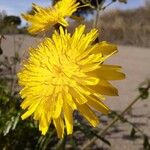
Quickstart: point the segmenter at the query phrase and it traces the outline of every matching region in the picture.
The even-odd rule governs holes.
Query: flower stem
[[[98,26],[100,15],[100,11],[103,9],[101,9],[105,1],[105,0],[102,1],[100,5],[98,1],[99,0],[96,0],[96,13],[94,21],[93,28],[98,28]]]
[[[56,147],[56,150],[65,150],[66,149],[67,135],[66,131],[65,130],[63,139],[61,139],[58,143]]]

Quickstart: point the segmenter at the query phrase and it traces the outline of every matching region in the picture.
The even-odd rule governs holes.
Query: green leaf
[[[46,150],[49,144],[52,140],[54,140],[52,136],[54,135],[55,131],[55,129],[51,130],[49,130],[47,134],[44,136],[40,136],[35,147],[35,150]]]
[[[147,79],[147,80],[141,83],[139,88],[138,89],[141,95],[141,97],[144,101],[144,99],[148,99],[149,95],[150,83],[150,79]]]
[[[0,48],[0,55],[4,54],[3,53],[3,51],[1,47]]]
[[[71,136],[70,143],[72,147],[72,150],[76,150],[77,149],[77,145],[75,140],[73,136],[72,138]]]
[[[6,127],[4,131],[3,132],[4,136],[5,136],[9,133],[12,126],[12,122],[10,121],[6,123]]]
[[[144,139],[143,146],[145,150],[150,150],[150,146],[148,137],[146,136],[144,136]]]
[[[6,126],[3,132],[3,135],[6,136],[10,131],[11,130],[15,130],[16,127],[18,122],[19,122],[20,113],[19,112],[17,116],[12,116],[10,120],[6,122]]]
[[[16,130],[15,129],[19,121],[20,115],[20,113],[18,113],[18,114],[15,118],[13,123],[12,130]]]
[[[141,87],[139,87],[139,91],[141,94],[141,98],[143,99],[147,99],[149,95],[149,90],[148,92],[147,88]]]
[[[134,138],[136,133],[136,131],[133,127],[130,134],[131,139],[132,138]]]
[[[65,150],[67,139],[66,131],[63,138],[64,139],[60,139],[56,146],[56,150]]]

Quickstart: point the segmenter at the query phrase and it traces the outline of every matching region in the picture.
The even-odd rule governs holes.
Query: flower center
[[[62,72],[62,67],[60,66],[54,65],[54,69],[56,73],[57,74],[63,73]]]
[[[79,67],[78,65],[73,62],[64,60],[61,60],[60,64],[54,64],[53,67],[53,78],[51,82],[52,82],[52,84],[57,86],[60,85],[68,85],[72,84],[74,76],[80,72]]]

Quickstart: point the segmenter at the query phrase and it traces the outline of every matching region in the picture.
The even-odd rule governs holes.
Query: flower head
[[[106,42],[102,42],[95,44],[93,44],[98,35],[96,29],[91,30],[88,34],[84,34],[85,26],[81,25],[82,26],[77,27],[73,35],[72,35],[65,30],[65,32],[60,26],[60,34],[56,30],[51,38],[53,39],[48,38],[35,49],[34,48],[30,49],[30,55],[28,61],[24,63],[24,66],[18,75],[20,84],[23,88],[20,93],[24,100],[20,106],[24,109],[29,109],[22,115],[22,119],[26,119],[28,117],[33,114],[35,120],[39,120],[39,128],[42,132],[42,135],[46,133],[51,122],[53,123],[57,130],[58,137],[62,138],[64,133],[64,129],[66,126],[67,134],[71,134],[73,131],[73,111],[78,110],[90,123],[93,127],[98,126],[99,120],[93,111],[93,109],[97,110],[107,115],[109,108],[103,103],[104,95],[109,95],[113,96],[118,95],[117,89],[110,84],[107,80],[119,80],[124,78],[126,76],[120,72],[121,67],[114,65],[107,65],[103,62],[112,55],[117,52],[117,48],[115,45],[109,44]]]
[[[80,3],[76,3],[76,0],[60,0],[60,1],[56,3],[53,7],[44,8],[33,3],[34,15],[30,14],[22,14],[23,18],[27,20],[31,25],[28,27],[28,31],[32,34],[35,34],[44,31],[48,29],[54,25],[56,24],[60,24],[66,27],[67,25],[68,27],[68,23],[65,19],[65,17],[69,17],[70,16],[76,11],[79,4]]]

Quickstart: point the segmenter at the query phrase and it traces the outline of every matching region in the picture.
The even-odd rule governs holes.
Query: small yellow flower
[[[107,115],[109,108],[103,103],[104,95],[108,95],[113,96],[118,95],[117,89],[110,84],[107,80],[119,80],[124,78],[126,76],[120,72],[121,67],[114,65],[107,65],[103,62],[112,55],[118,51],[116,45],[109,44],[106,42],[102,42],[95,44],[93,44],[98,35],[96,28],[92,30],[88,33],[84,35],[85,25],[81,25],[77,27],[73,35],[72,35],[65,30],[65,32],[60,26],[60,34],[56,30],[51,38],[53,39],[48,38],[35,49],[34,48],[30,49],[29,53],[30,53],[28,61],[24,63],[22,70],[18,74],[19,80],[19,84],[24,88],[20,91],[21,96],[24,100],[20,106],[24,109],[29,109],[22,115],[22,119],[26,119],[28,117],[33,114],[35,120],[39,120],[39,130],[45,135],[52,121],[57,131],[58,137],[62,138],[64,134],[64,128],[66,128],[67,134],[71,134],[73,131],[73,111],[78,110],[90,123],[93,127],[98,126],[99,120],[93,111],[93,109],[97,110]]]
[[[32,34],[36,34],[40,32],[44,31],[48,29],[57,23],[62,25],[66,27],[67,25],[68,27],[68,23],[65,19],[65,17],[69,17],[70,16],[76,11],[79,4],[80,3],[76,3],[76,0],[62,0],[58,2],[52,7],[44,8],[35,4],[33,4],[34,13],[35,13],[34,15],[28,14],[22,14],[22,17],[28,21],[31,25],[28,27],[28,31]]]

